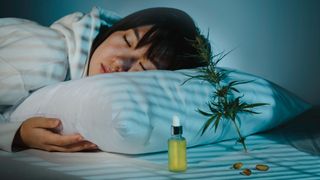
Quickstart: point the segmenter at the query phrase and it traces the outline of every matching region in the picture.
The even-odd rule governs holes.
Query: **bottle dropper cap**
[[[181,126],[180,124],[180,120],[178,116],[176,115],[174,115],[172,121],[172,126],[176,127]]]
[[[181,126],[179,117],[176,115],[174,115],[172,121],[172,135],[178,135],[183,133],[182,126]]]

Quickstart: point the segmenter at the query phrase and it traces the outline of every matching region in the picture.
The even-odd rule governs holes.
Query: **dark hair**
[[[157,66],[160,69],[176,70],[181,69],[193,68],[206,65],[203,61],[199,60],[196,55],[197,51],[192,45],[191,41],[194,41],[198,33],[197,28],[192,18],[186,13],[178,9],[172,8],[158,7],[160,8],[151,8],[138,11],[122,19],[111,27],[102,26],[99,33],[93,43],[91,50],[90,58],[98,46],[108,37],[114,32],[138,27],[146,25],[153,25],[151,29],[141,38],[136,48],[149,44],[150,46],[146,53],[146,57],[151,60],[154,64],[158,65],[165,64],[165,67]]]

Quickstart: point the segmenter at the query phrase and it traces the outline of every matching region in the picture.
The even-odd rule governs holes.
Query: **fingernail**
[[[92,144],[91,143],[90,148],[97,148],[97,145],[96,144]]]
[[[61,121],[60,120],[56,120],[55,124],[56,122],[56,127],[60,126],[61,125]]]
[[[77,138],[79,142],[80,141],[84,139],[82,138],[84,137],[80,136]]]

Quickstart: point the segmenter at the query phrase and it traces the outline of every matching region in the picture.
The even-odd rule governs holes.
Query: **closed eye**
[[[128,40],[126,35],[123,35],[123,38],[126,43],[128,46],[129,47],[131,47],[131,45],[129,41]]]
[[[147,70],[140,61],[139,64],[145,72],[146,69]]]

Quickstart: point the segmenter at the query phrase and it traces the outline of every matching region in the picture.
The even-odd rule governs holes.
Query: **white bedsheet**
[[[141,155],[125,155],[102,152],[92,153],[53,153],[36,150],[29,150],[13,154],[1,151],[0,154],[0,164],[2,177],[10,178],[9,177],[29,179],[39,178],[54,179],[158,179],[220,179],[218,180],[228,179],[320,179],[320,156],[311,155],[307,153],[300,151],[289,145],[280,141],[273,140],[272,133],[261,135],[256,135],[248,137],[247,142],[250,152],[248,154],[241,151],[241,145],[237,144],[233,141],[227,141],[188,149],[188,168],[186,172],[182,173],[172,173],[167,170],[167,152]],[[260,163],[267,164],[271,169],[266,172],[260,172],[253,170],[252,176],[246,176],[239,174],[240,170],[235,170],[231,168],[232,164],[239,161],[243,162],[245,167],[253,169],[256,164]]]
[[[263,134],[251,136],[247,138],[247,144],[249,149],[249,153],[244,153],[240,144],[235,144],[234,140],[190,148],[187,150],[188,156],[188,168],[186,172],[182,173],[172,173],[167,170],[167,152],[140,155],[126,155],[102,152],[62,153],[54,152],[47,152],[36,150],[29,150],[16,153],[11,153],[0,151],[0,179],[69,179],[160,179],[217,179],[221,180],[226,179],[286,179],[320,179],[320,131],[318,130],[320,117],[320,106],[311,109],[300,115],[289,123],[279,128]],[[239,174],[240,171],[231,169],[232,164],[239,161],[244,162],[244,167],[253,169],[256,164],[261,163],[270,166],[270,170],[266,172],[258,172],[254,170],[252,175],[248,177]]]

